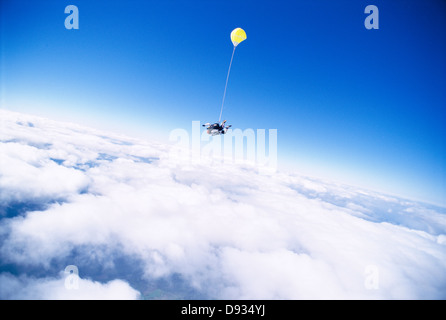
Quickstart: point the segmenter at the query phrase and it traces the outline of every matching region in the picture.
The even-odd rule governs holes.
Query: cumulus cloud
[[[75,285],[68,286],[66,276],[62,275],[57,278],[36,278],[24,276],[15,277],[7,273],[0,274],[1,294],[3,299],[28,300],[134,300],[140,298],[140,293],[131,287],[127,282],[117,279],[106,283],[102,283],[86,279],[78,278]]]
[[[34,200],[39,202],[43,199],[53,199],[64,198],[72,194],[80,191],[88,185],[88,179],[81,171],[59,165],[48,157],[48,153],[33,146],[25,145],[13,142],[10,143],[2,143],[0,146],[2,174],[0,185],[2,192],[0,196],[0,203],[23,202]]]
[[[181,157],[173,157],[169,146],[102,132],[73,124],[64,124],[32,116],[0,111],[2,122],[0,134],[0,208],[1,268],[0,285],[17,289],[1,293],[2,298],[28,298],[27,292],[38,291],[41,298],[57,297],[68,293],[56,286],[58,269],[72,263],[89,275],[85,285],[99,297],[122,287],[125,295],[136,297],[135,288],[146,298],[293,299],[314,299],[336,298],[357,299],[444,298],[446,294],[446,213],[445,209],[417,202],[282,172],[267,174],[261,172],[253,165],[207,161],[186,161]],[[52,277],[41,278],[43,269]],[[12,265],[16,267],[14,274],[7,269]],[[37,203],[31,209],[29,203]]]

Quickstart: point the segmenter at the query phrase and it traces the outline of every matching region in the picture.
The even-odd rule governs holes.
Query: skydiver
[[[211,135],[226,134],[227,130],[233,125],[225,126],[226,120],[224,120],[220,125],[218,122],[213,124],[207,123],[201,126],[208,128],[207,129],[207,133]]]

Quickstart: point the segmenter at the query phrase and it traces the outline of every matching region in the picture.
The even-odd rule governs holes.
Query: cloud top
[[[0,149],[0,215],[1,258],[0,272],[1,298],[77,298],[91,292],[91,298],[109,298],[118,293],[127,298],[284,299],[440,299],[446,297],[446,209],[435,206],[283,172],[263,175],[254,165],[203,161],[188,161],[172,156],[171,146],[121,136],[75,125],[1,110]],[[87,277],[81,281],[87,292],[66,292],[60,272],[69,264],[75,264]]]

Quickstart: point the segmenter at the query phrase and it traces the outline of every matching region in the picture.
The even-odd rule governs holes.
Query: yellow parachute
[[[219,121],[220,124],[225,99],[228,82],[229,77],[233,59],[236,47],[238,46],[238,44],[245,40],[246,40],[247,36],[244,30],[240,28],[235,28],[231,33],[230,37],[232,42],[234,46],[228,70],[224,92],[222,102],[220,114]]]
[[[231,38],[231,40],[235,48],[239,43],[240,43],[245,40],[246,40],[247,36],[244,30],[240,28],[237,28],[232,31],[230,36]]]

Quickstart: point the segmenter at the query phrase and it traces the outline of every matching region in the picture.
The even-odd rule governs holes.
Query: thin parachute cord
[[[224,104],[226,93],[228,82],[229,77],[231,68],[234,55],[236,47],[235,45],[234,47],[231,58],[230,64],[228,70],[226,81],[222,103],[219,119],[219,123],[221,122],[221,118]]]

